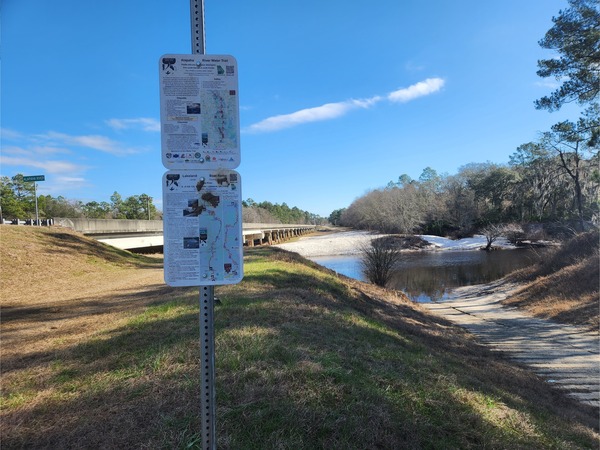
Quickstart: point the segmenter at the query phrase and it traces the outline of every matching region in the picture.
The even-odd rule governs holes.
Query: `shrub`
[[[394,246],[390,246],[385,239],[374,239],[368,244],[361,247],[363,271],[368,280],[377,285],[385,287],[388,282],[391,278],[396,263],[400,260],[401,254],[400,249]]]

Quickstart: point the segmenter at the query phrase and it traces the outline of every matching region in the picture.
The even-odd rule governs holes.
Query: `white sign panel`
[[[243,276],[243,255],[241,182],[240,175],[236,171],[224,169],[222,170],[174,170],[166,172],[163,177],[164,274],[166,283],[171,286],[199,286],[233,284],[240,282]]]
[[[234,169],[240,165],[240,140],[238,86],[238,70],[235,58],[229,55],[196,55],[168,54],[162,56],[159,61],[160,101],[162,160],[164,166],[169,169],[210,169],[219,168]]]

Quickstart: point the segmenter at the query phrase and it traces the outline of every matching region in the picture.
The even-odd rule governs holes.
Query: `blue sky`
[[[455,0],[291,1],[271,0],[205,0],[206,54],[231,54],[238,60],[241,136],[242,198],[286,204],[326,216],[333,210],[347,206],[356,198],[405,174],[417,178],[428,165],[441,173],[453,174],[466,163],[483,162],[506,163],[519,145],[533,140],[559,120],[579,117],[572,107],[553,113],[536,110],[532,102],[556,88],[556,81],[537,77],[537,59],[555,56],[537,45],[560,10],[567,7],[567,0]],[[89,201],[107,201],[115,190],[124,197],[146,193],[161,207],[161,178],[166,169],[161,164],[159,109],[158,58],[165,53],[191,53],[189,0],[103,0],[2,0],[1,85],[2,150],[0,172],[2,176],[46,174],[46,181],[39,183],[38,193]]]

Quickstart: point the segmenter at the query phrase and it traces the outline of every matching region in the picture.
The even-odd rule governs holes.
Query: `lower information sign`
[[[163,177],[164,271],[166,283],[171,286],[199,286],[233,284],[240,282],[243,276],[243,255],[241,181],[239,173],[234,170],[174,170],[166,172]]]

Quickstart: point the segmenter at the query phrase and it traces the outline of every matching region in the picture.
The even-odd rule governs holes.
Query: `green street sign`
[[[45,176],[43,175],[36,175],[34,176],[24,176],[23,179],[24,182],[30,182],[41,181],[45,181]]]

